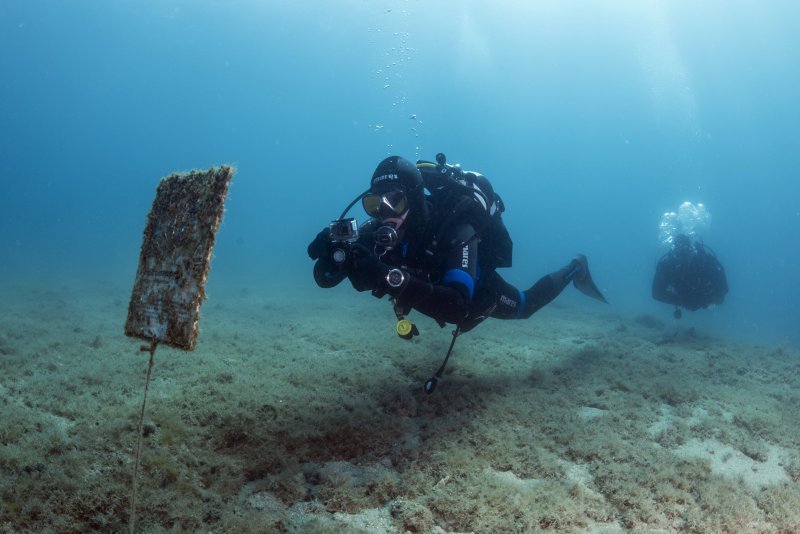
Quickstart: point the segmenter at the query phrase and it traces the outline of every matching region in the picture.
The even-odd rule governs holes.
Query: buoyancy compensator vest
[[[504,203],[485,176],[477,172],[461,170],[460,166],[447,164],[445,155],[439,152],[436,156],[436,163],[423,160],[418,161],[416,165],[422,176],[425,188],[428,192],[428,199],[433,208],[433,230],[432,244],[439,251],[447,251],[475,240],[479,242],[478,255],[480,268],[485,272],[502,267],[510,267],[512,263],[513,242],[502,220],[502,214],[505,210]],[[452,224],[468,221],[475,230],[475,234],[465,241],[449,243],[442,242]]]

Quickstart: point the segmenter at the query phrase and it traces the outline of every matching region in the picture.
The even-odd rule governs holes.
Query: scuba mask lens
[[[391,191],[383,196],[383,202],[393,211],[395,215],[401,215],[407,210],[407,200],[406,195],[401,191],[397,190],[395,191]]]
[[[384,214],[391,216],[401,215],[405,212],[408,206],[407,200],[405,194],[399,190],[390,191],[383,195],[371,194],[365,196],[362,200],[362,204],[367,214],[373,217],[377,217],[381,215],[382,208]]]
[[[362,200],[362,204],[367,214],[372,217],[377,217],[379,214],[382,201],[382,197],[378,195],[371,195],[373,194],[365,196]]]

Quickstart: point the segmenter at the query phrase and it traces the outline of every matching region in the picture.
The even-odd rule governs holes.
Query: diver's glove
[[[382,289],[385,278],[390,269],[388,265],[381,261],[378,255],[363,245],[356,243],[351,247],[351,256],[350,267],[348,275],[353,286],[356,290],[361,291],[371,290],[374,291]]]
[[[323,257],[329,257],[330,255],[331,244],[330,231],[329,227],[325,227],[322,231],[319,232],[312,242],[308,245],[307,252],[309,256],[313,261]]]

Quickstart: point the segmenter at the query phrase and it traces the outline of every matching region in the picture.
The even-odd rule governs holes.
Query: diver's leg
[[[494,271],[486,284],[486,290],[495,295],[497,305],[490,317],[501,319],[526,319],[557,297],[571,281],[580,276],[585,270],[578,260],[572,260],[568,265],[559,270],[544,276],[527,290],[521,291],[507,282]]]
[[[523,292],[525,300],[522,316],[525,319],[555,299],[566,287],[571,282],[582,273],[581,266],[577,260],[572,260],[568,265],[539,279],[532,287]]]

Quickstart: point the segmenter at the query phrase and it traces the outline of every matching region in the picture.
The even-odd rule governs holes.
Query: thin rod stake
[[[140,352],[149,352],[150,356],[144,388],[143,397],[138,428],[135,462],[132,484],[132,491],[130,515],[129,523],[130,527],[129,529],[131,534],[135,532],[136,509],[137,493],[138,485],[137,483],[141,452],[144,418],[147,395],[154,360],[154,356],[157,346],[157,341],[152,340],[149,346],[140,346]]]

